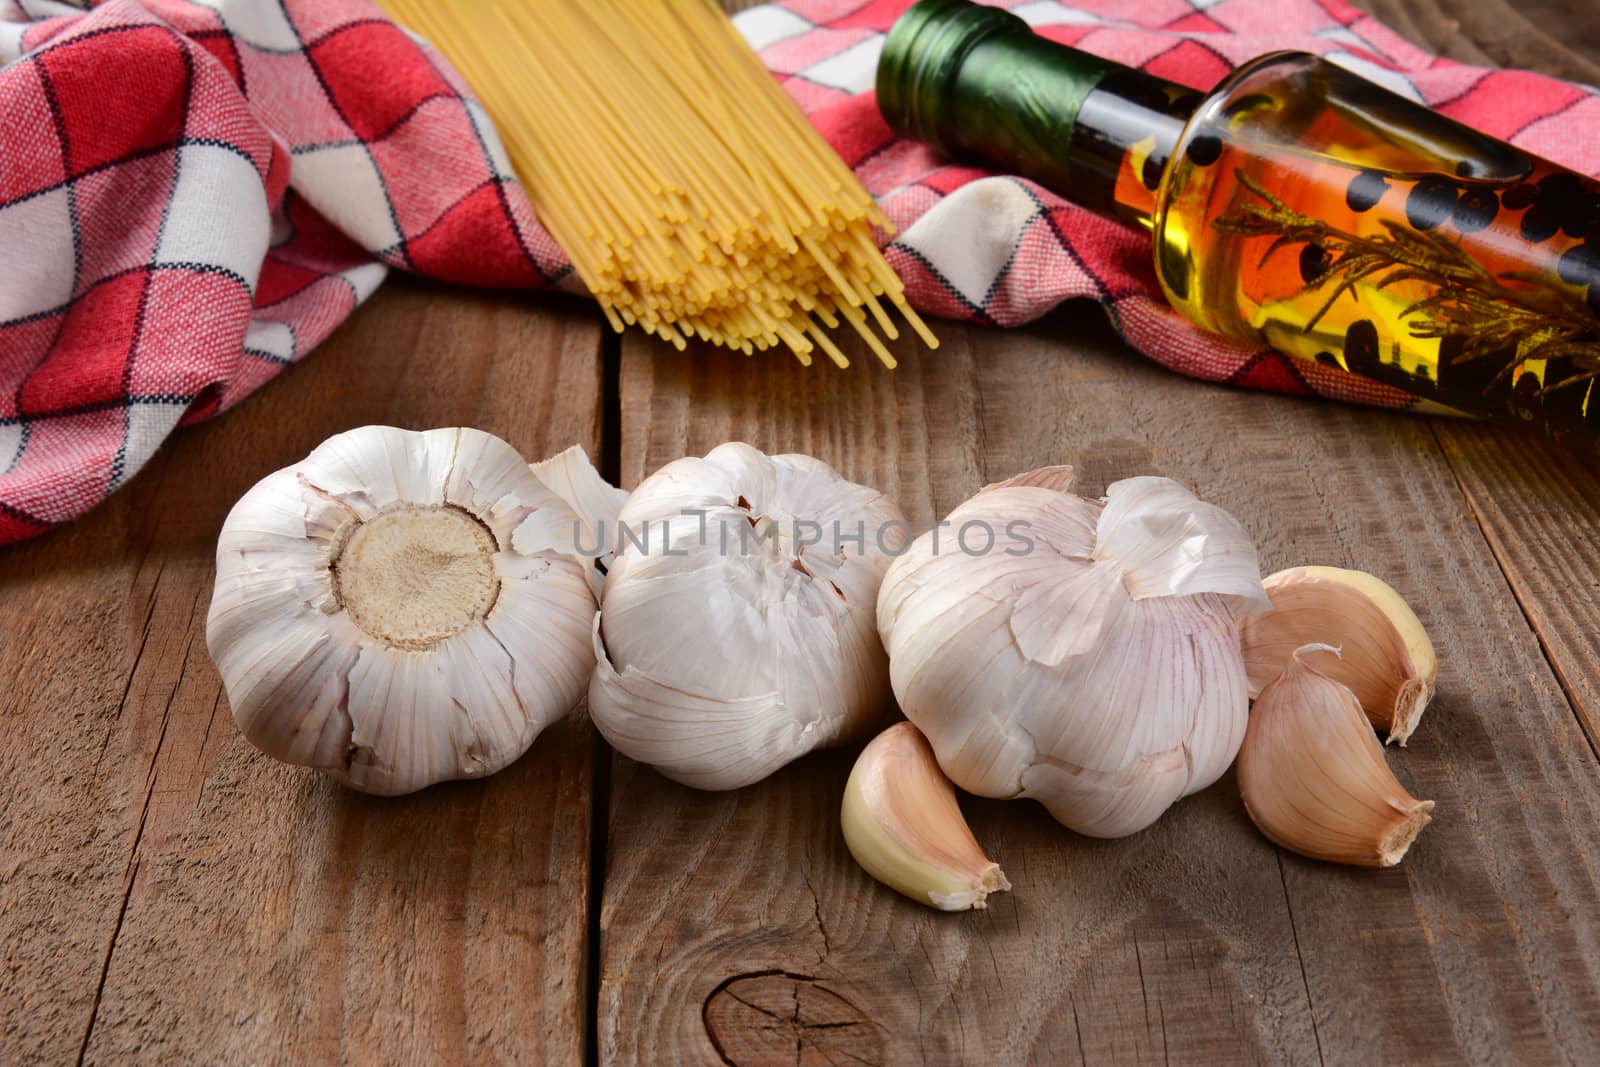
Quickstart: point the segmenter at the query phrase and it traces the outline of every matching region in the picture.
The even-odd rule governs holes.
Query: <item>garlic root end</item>
[[[950,911],[987,909],[986,899],[989,895],[996,892],[1009,891],[1012,887],[997,863],[979,873],[976,885],[970,889],[946,896],[930,891],[928,895],[932,905],[940,910]]]
[[[1431,812],[1435,806],[1433,800],[1415,801],[1415,806],[1403,814],[1400,820],[1380,841],[1378,852],[1379,863],[1383,867],[1391,867],[1400,863],[1411,845],[1421,831],[1431,820]]]
[[[1401,747],[1405,747],[1408,739],[1414,731],[1433,695],[1434,685],[1426,678],[1410,678],[1401,686],[1395,700],[1392,717],[1389,723],[1386,744],[1397,744]]]

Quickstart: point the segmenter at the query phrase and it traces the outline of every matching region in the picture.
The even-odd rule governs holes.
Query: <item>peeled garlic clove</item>
[[[767,455],[746,444],[729,442],[705,455],[672,461],[636,487],[621,512],[621,548],[606,578],[602,609],[593,636],[597,662],[589,694],[590,714],[598,729],[618,751],[696,789],[731,789],[755,782],[811,750],[856,738],[881,722],[889,705],[888,663],[876,629],[877,591],[893,551],[904,547],[910,529],[896,506],[875,489],[848,481],[818,459],[803,455]]]
[[[870,876],[916,901],[946,911],[986,908],[987,895],[1012,888],[999,867],[984,855],[963,817],[953,788],[941,771],[927,742],[911,723],[903,722],[890,727],[866,746],[852,769],[846,786],[841,818],[844,837],[853,856]]]
[[[1283,847],[1309,857],[1360,866],[1386,867],[1398,864],[1423,826],[1435,804],[1412,798],[1390,773],[1375,733],[1350,689],[1307,663],[1313,653],[1334,652],[1329,646],[1313,644],[1294,651],[1281,675],[1262,690],[1252,709],[1246,736],[1235,764],[1240,791],[1249,816],[1267,837]]]
[[[1279,675],[1295,650],[1313,642],[1336,646],[1342,655],[1317,654],[1314,659],[1319,670],[1352,689],[1373,726],[1387,733],[1389,742],[1404,745],[1433,695],[1438,666],[1433,647],[1417,616],[1394,589],[1370,574],[1340,568],[1309,566],[1280,571],[1263,582],[1273,604],[1269,611],[1240,620],[1241,641],[1253,696]]]
[[[364,792],[399,795],[445,779],[487,776],[522,755],[545,726],[578,704],[594,664],[589,630],[595,609],[585,563],[571,553],[573,513],[504,441],[473,429],[406,430],[371,426],[336,435],[300,462],[265,477],[234,505],[219,536],[215,589],[207,622],[207,643],[240,730],[252,744],[277,760],[316,768]]]

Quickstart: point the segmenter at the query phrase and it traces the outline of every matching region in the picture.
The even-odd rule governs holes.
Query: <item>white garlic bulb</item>
[[[586,562],[572,549],[576,516],[508,444],[479,430],[454,428],[416,432],[372,425],[329,438],[301,462],[267,476],[234,505],[218,540],[216,585],[207,624],[207,640],[239,728],[254,745],[278,760],[313,767],[371,794],[401,794],[442,780],[483,776],[506,766],[524,752],[543,728],[579,703],[594,663],[589,631],[595,608]]]
[[[1103,505],[1069,494],[1070,467],[1037,470],[986,488],[950,513],[939,551],[926,533],[890,569],[880,590],[878,614],[896,696],[908,718],[927,736],[945,773],[959,786],[982,797],[1036,797],[1063,824],[1087,835],[1116,838],[1149,826],[1171,803],[1212,783],[1228,768],[1241,744],[1247,720],[1248,685],[1230,600],[1265,607],[1256,552],[1239,522],[1166,478],[1140,477],[1114,483]]]
[[[805,455],[767,455],[744,443],[729,443],[702,457],[672,461],[635,488],[621,514],[621,548],[610,570],[594,635],[597,665],[589,693],[589,714],[617,750],[688,786],[723,790],[753,783],[806,752],[863,734],[879,722],[888,706],[887,664],[874,621],[877,592],[891,553],[903,549],[910,533],[897,508],[878,491],[847,481],[821,461]]]

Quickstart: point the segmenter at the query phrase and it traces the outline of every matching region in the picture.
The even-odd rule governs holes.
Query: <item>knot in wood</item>
[[[770,1064],[803,1065],[851,1062],[876,1066],[886,1062],[884,1030],[846,996],[826,986],[813,976],[775,970],[737,974],[720,983],[703,1004],[703,1020],[709,1037],[724,1062],[735,1067],[759,1067]]]

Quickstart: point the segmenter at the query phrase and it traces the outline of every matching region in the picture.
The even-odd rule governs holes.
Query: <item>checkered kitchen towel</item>
[[[535,221],[482,110],[442,59],[394,27],[368,0],[107,0],[91,7],[48,0],[0,0],[0,356],[0,543],[23,539],[84,512],[132,477],[174,427],[223,411],[308,352],[380,283],[390,266],[461,284],[527,288],[575,284],[562,254]],[[910,0],[794,0],[744,12],[735,20],[766,62],[903,230],[887,252],[921,310],[1002,327],[1027,322],[1071,296],[1099,299],[1128,342],[1169,367],[1199,378],[1397,406],[1407,398],[1329,367],[1301,364],[1196,334],[1158,299],[1145,238],[1090,215],[1030,183],[945,163],[920,146],[892,138],[869,93],[884,33]],[[1586,172],[1600,171],[1600,100],[1593,91],[1529,73],[1477,69],[1435,59],[1340,0],[1033,0],[1006,4],[1048,36],[1197,87],[1210,87],[1235,63],[1280,47],[1318,51],[1471,124]]]

